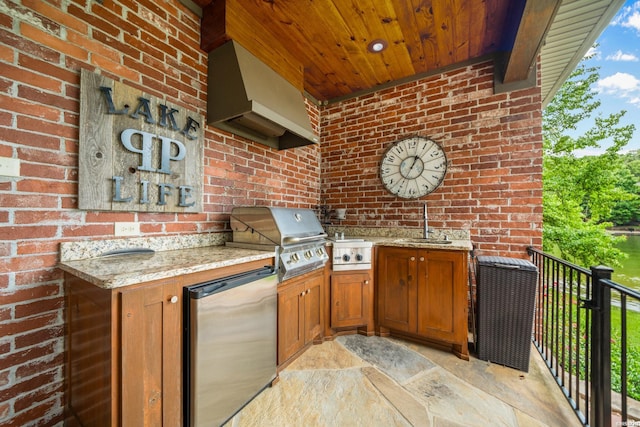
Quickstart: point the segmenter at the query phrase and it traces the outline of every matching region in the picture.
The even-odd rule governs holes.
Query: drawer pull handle
[[[174,295],[169,298],[169,302],[173,304],[177,303],[179,298],[177,297],[179,296]]]

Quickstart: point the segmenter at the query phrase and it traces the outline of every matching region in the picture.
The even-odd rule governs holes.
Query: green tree
[[[613,208],[609,220],[616,225],[634,225],[640,223],[640,150],[635,150],[623,155],[622,159],[624,167],[619,175],[618,186],[628,193],[636,196],[632,199],[619,201]]]
[[[618,153],[631,139],[635,129],[634,125],[622,126],[619,120],[625,115],[625,111],[604,116],[597,111],[601,104],[591,86],[599,79],[598,68],[586,66],[583,61],[556,94],[543,113],[543,249],[547,252],[559,252],[564,259],[586,267],[597,264],[617,266],[624,255],[614,245],[623,238],[610,235],[606,230],[612,224],[605,220],[610,218],[614,206],[621,201],[634,198],[626,190],[618,185],[623,164]],[[605,142],[611,144],[602,155],[579,157],[574,154],[577,149],[598,148]],[[586,119],[593,119],[593,125],[581,135],[575,136],[577,125]]]

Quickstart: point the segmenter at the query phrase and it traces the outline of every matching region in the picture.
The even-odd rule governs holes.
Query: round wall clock
[[[433,192],[443,181],[447,168],[447,160],[444,152],[440,145],[428,138],[416,136],[401,140],[393,144],[385,151],[380,164],[380,176],[383,184],[388,191],[402,198],[411,199],[418,198]]]

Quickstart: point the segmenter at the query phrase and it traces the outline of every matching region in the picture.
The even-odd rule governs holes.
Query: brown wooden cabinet
[[[71,275],[66,275],[68,306],[68,348],[69,408],[76,423],[85,426],[127,426],[150,425],[167,426],[180,425],[182,421],[181,403],[182,387],[182,284],[179,278],[159,281],[118,289],[103,289]]]
[[[260,260],[181,276],[112,289],[100,287],[65,272],[65,281],[67,328],[66,370],[68,391],[66,426],[182,426],[182,342],[183,287],[262,267],[266,264],[273,264],[273,260]]]
[[[466,280],[467,252],[393,247],[380,247],[378,251],[377,272],[377,299],[378,325],[381,336],[391,333],[419,339],[424,339],[448,347],[461,358],[468,359],[467,334],[467,316],[468,310]]]
[[[331,303],[330,311],[331,315],[331,328],[339,329],[360,326],[369,327],[373,328],[373,300],[372,281],[370,277],[369,271],[348,271],[342,272],[332,271],[330,281]]]
[[[323,308],[324,288],[324,270],[320,269],[288,280],[279,285],[278,292],[278,364],[281,368],[290,361],[309,344],[322,335],[324,318]]]

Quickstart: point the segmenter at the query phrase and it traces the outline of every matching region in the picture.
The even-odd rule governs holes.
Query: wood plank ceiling
[[[497,73],[509,84],[525,80],[530,74],[560,0],[403,0],[185,0],[196,4],[202,11],[201,46],[207,53],[230,39],[235,40],[297,87],[321,103],[332,102],[392,84],[498,55],[505,55],[504,68]],[[369,43],[380,40],[386,47],[382,52],[373,53],[368,50]]]

